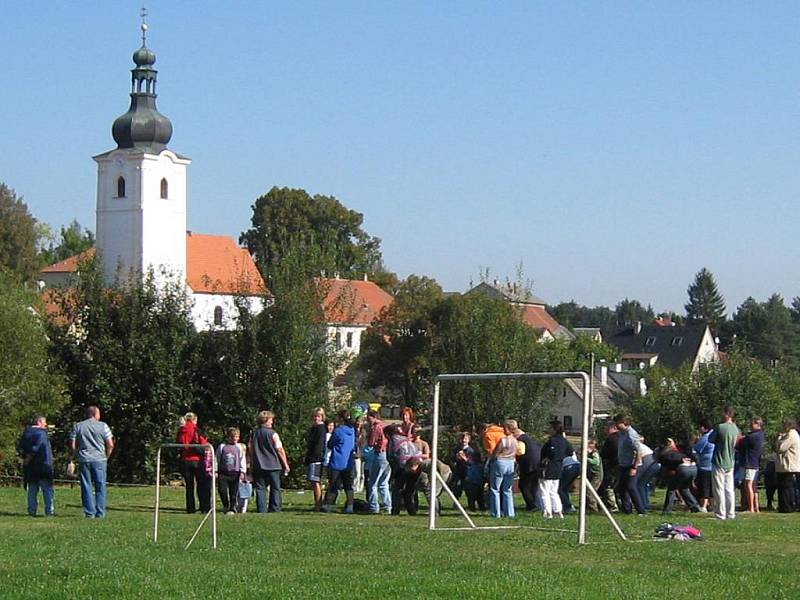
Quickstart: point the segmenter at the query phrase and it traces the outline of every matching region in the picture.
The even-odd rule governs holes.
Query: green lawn
[[[0,487],[0,598],[185,598],[226,599],[247,597],[274,598],[593,598],[800,598],[800,579],[798,575],[800,515],[742,515],[734,522],[718,522],[709,515],[673,514],[673,523],[695,522],[706,534],[706,542],[651,541],[654,527],[664,520],[659,514],[646,517],[624,516],[619,519],[631,542],[616,540],[603,516],[590,515],[587,546],[577,547],[575,534],[525,529],[486,531],[427,531],[427,517],[321,514],[308,511],[310,495],[285,491],[282,514],[219,516],[219,550],[211,550],[207,528],[188,551],[183,549],[201,517],[181,513],[182,489],[163,489],[164,509],[159,544],[152,543],[152,489],[110,489],[108,518],[100,522],[82,518],[77,487],[57,489],[55,518],[27,518],[23,489]],[[514,524],[577,528],[577,517],[569,515],[564,522],[545,521],[527,514],[516,519]],[[442,525],[460,526],[464,522],[447,510]],[[497,524],[480,515],[480,524]]]

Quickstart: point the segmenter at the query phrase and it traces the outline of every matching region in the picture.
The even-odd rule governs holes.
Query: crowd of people
[[[385,423],[377,411],[353,407],[328,420],[324,408],[314,409],[307,435],[304,460],[305,476],[313,495],[315,511],[333,511],[342,495],[344,513],[417,514],[420,493],[429,494],[432,469],[437,473],[434,498],[427,497],[428,505],[441,512],[442,480],[447,484],[457,502],[464,494],[468,510],[487,510],[492,517],[515,517],[514,492],[515,480],[526,512],[540,511],[545,518],[564,518],[564,514],[577,511],[571,499],[571,488],[580,475],[580,463],[560,421],[552,421],[548,437],[541,444],[514,420],[480,425],[474,437],[472,431],[457,432],[454,445],[446,451],[445,460],[435,460],[415,421],[413,409],[403,408],[399,423]],[[753,417],[745,434],[736,426],[734,411],[726,406],[719,424],[701,419],[692,446],[682,449],[674,439],[665,439],[659,447],[651,447],[624,414],[612,418],[601,446],[592,438],[588,445],[587,481],[610,512],[648,514],[654,488],[659,481],[666,489],[662,512],[669,513],[679,502],[692,512],[713,512],[718,519],[733,519],[736,515],[736,487],[741,489],[741,511],[759,512],[759,480],[764,479],[768,508],[772,508],[776,492],[779,512],[794,512],[800,498],[800,438],[795,421],[786,419],[774,445],[774,455],[765,457],[766,442],[763,420]],[[228,428],[225,439],[214,448],[198,426],[198,416],[188,412],[181,420],[177,437],[185,486],[185,506],[188,513],[212,510],[212,468],[216,462],[219,499],[226,514],[247,513],[250,497],[255,496],[257,513],[282,511],[281,478],[290,474],[290,464],[271,411],[261,411],[247,445],[241,442],[238,428]],[[106,462],[114,449],[114,438],[108,425],[101,421],[99,408],[88,407],[85,420],[75,424],[67,439],[77,461],[84,515],[92,519],[105,517]],[[54,514],[53,455],[45,416],[37,415],[18,443],[28,495],[28,514],[37,515],[40,490],[46,515]],[[600,508],[594,494],[587,495],[587,509],[595,511]],[[365,499],[354,497],[363,490]]]

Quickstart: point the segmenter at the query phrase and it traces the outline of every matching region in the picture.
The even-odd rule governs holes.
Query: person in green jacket
[[[597,492],[603,483],[604,476],[602,460],[598,451],[596,440],[590,439],[587,446],[587,480],[589,485],[593,487]],[[587,507],[592,511],[598,511],[599,507],[596,499],[593,494],[587,492]]]
[[[726,406],[723,410],[723,422],[718,425],[709,438],[710,442],[715,444],[712,462],[712,484],[716,518],[723,520],[735,518],[734,457],[734,450],[736,442],[741,433],[738,427],[733,421],[734,411],[732,407]]]

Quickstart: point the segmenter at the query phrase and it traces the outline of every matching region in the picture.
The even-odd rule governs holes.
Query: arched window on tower
[[[222,326],[223,322],[223,310],[221,306],[215,306],[214,311],[214,326]]]
[[[166,179],[167,178],[162,178],[162,179],[160,183],[160,197],[163,199],[168,199],[168,183]]]
[[[124,177],[120,176],[117,180],[117,197],[122,198],[126,196],[125,181]]]

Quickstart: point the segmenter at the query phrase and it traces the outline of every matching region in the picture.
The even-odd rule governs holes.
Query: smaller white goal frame
[[[434,378],[433,415],[431,454],[434,460],[438,459],[439,417],[440,407],[440,386],[442,382],[453,381],[520,380],[545,379],[559,380],[578,379],[583,381],[582,398],[583,402],[581,444],[580,494],[578,536],[578,544],[586,544],[586,505],[587,493],[591,493],[621,539],[627,539],[624,533],[593,487],[588,485],[587,473],[589,429],[591,425],[591,416],[593,400],[591,376],[583,371],[567,371],[565,372],[532,372],[498,373],[440,374]],[[437,480],[466,520],[470,527],[448,528],[437,528],[441,530],[470,530],[519,528],[525,525],[499,526],[477,526],[450,489],[443,478],[438,473],[438,469],[432,466],[432,475],[429,479],[429,496],[433,502]],[[436,530],[437,511],[432,508],[429,512],[429,530]],[[573,530],[553,529],[553,531],[574,532]]]
[[[167,448],[195,448],[210,449],[212,454],[212,469],[211,510],[203,516],[203,518],[194,533],[185,547],[187,550],[194,541],[205,523],[211,516],[212,549],[217,549],[218,545],[217,540],[217,525],[216,504],[217,482],[217,468],[216,455],[213,445],[209,443],[201,444],[188,444],[166,443],[159,446],[156,457],[155,499],[154,516],[154,530],[153,539],[154,543],[158,542],[160,498],[161,457],[162,449]]]

